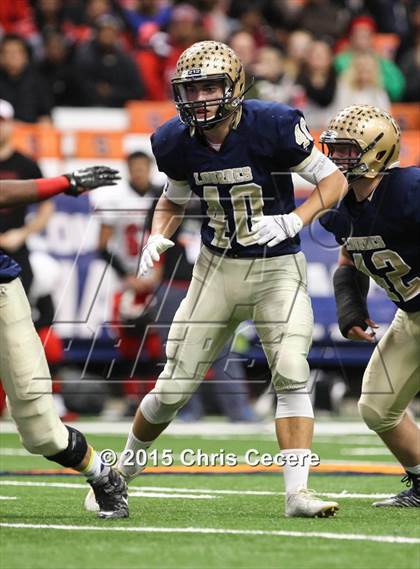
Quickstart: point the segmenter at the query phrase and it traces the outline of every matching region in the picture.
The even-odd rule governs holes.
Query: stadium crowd
[[[52,107],[63,105],[121,107],[132,99],[160,101],[171,98],[170,81],[177,60],[182,51],[196,41],[212,39],[229,43],[243,60],[248,77],[256,78],[247,96],[289,103],[304,110],[312,127],[318,128],[337,107],[344,107],[350,102],[376,104],[386,109],[392,101],[420,101],[420,3],[414,0],[198,0],[187,2],[152,0],[8,0],[0,6],[0,97],[13,103],[16,119],[29,122],[48,121]]]

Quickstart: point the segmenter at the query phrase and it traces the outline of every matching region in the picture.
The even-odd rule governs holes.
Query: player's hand
[[[272,247],[287,239],[295,236],[303,227],[303,223],[299,216],[293,212],[288,214],[271,216],[263,216],[259,218],[253,219],[252,229],[256,234],[257,242],[259,245],[263,245],[267,244],[268,247]]]
[[[154,262],[158,262],[162,253],[171,247],[174,246],[174,242],[166,238],[162,234],[157,234],[150,237],[147,243],[142,252],[139,269],[139,276],[144,276],[153,268]]]
[[[65,175],[71,183],[70,188],[65,193],[73,196],[77,196],[86,191],[105,186],[111,186],[116,185],[121,178],[118,170],[104,166],[94,166],[77,170],[69,174]]]
[[[349,331],[347,337],[352,340],[357,341],[365,341],[371,343],[375,342],[376,336],[375,330],[379,328],[378,324],[374,322],[374,321],[370,319],[366,319],[365,321],[371,331],[364,330],[359,326],[353,326]]]

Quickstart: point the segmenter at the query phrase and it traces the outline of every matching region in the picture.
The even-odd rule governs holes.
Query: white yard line
[[[341,446],[368,445],[371,447],[379,446],[380,447],[384,447],[384,443],[380,440],[376,434],[370,435],[364,435],[344,436],[340,435],[336,436],[330,435],[319,435],[315,437],[315,442],[319,444],[338,444]]]
[[[375,535],[335,533],[327,532],[270,531],[264,530],[246,530],[223,528],[205,528],[187,527],[183,528],[175,527],[170,528],[160,527],[104,526],[87,526],[47,524],[5,523],[0,523],[0,527],[6,528],[23,529],[31,529],[75,531],[123,532],[144,533],[165,533],[221,535],[256,536],[283,537],[318,538],[330,540],[363,541],[396,544],[420,544],[420,539],[411,537],[387,535]]]
[[[168,493],[156,487],[153,491],[143,488],[133,488],[133,492],[129,492],[130,497],[158,498],[169,499],[191,499],[195,500],[206,499],[208,500],[218,498],[212,493],[191,493],[187,490],[181,493],[177,492],[173,494]],[[40,487],[70,489],[82,489],[86,491],[90,488],[86,484],[50,482],[38,482],[6,480],[4,481],[0,481],[0,486]]]
[[[340,455],[361,456],[385,456],[392,455],[391,451],[384,447],[381,448],[377,447],[371,448],[373,447],[358,447],[356,448],[344,449],[340,449]]]
[[[205,499],[213,498],[218,495],[238,495],[261,496],[285,496],[284,492],[242,490],[205,489],[170,487],[142,486],[131,486],[130,497],[152,497],[171,498],[181,497],[193,499],[198,495]],[[29,487],[44,487],[70,489],[79,489],[88,490],[88,485],[79,483],[52,482],[32,481],[0,480],[0,486]],[[327,493],[319,492],[317,495],[330,498],[363,499],[383,499],[391,496],[394,494],[387,494],[373,493],[369,494],[363,493],[350,493],[345,490],[339,493]]]
[[[0,494],[0,500],[16,500],[17,498],[18,497],[12,496],[1,496]]]
[[[17,448],[1,447],[0,450],[0,455],[3,456],[15,456],[30,457],[34,457],[34,455],[33,455],[26,450],[21,448]]]
[[[188,437],[195,436],[225,436],[230,437],[248,435],[252,437],[259,435],[274,435],[274,421],[255,423],[231,423],[224,421],[204,421],[185,423],[178,421],[173,421],[165,431],[165,435],[174,436],[184,436]],[[315,423],[315,435],[367,435],[371,433],[365,424],[360,421],[329,421]],[[123,421],[112,422],[99,420],[94,422],[78,421],[71,423],[74,427],[86,434],[121,435],[126,436],[131,427],[131,422]],[[0,433],[16,433],[16,427],[12,421],[1,421],[0,426]]]

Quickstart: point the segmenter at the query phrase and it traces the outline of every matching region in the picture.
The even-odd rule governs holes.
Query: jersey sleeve
[[[310,157],[314,146],[314,140],[308,129],[304,116],[300,111],[289,108],[285,111],[279,107],[278,111],[274,111],[276,141],[275,142],[275,155],[281,166],[286,169],[291,169],[301,164]]]
[[[184,143],[185,139],[185,129],[177,117],[167,122],[156,130],[151,137],[151,141],[152,149],[159,171],[164,172],[170,179],[178,181],[185,181],[187,178],[185,163]]]

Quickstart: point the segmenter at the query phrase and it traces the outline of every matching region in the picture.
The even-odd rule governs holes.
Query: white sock
[[[311,450],[307,449],[298,448],[296,449],[285,449],[281,451],[284,456],[293,455],[297,455],[301,458],[305,458],[305,460],[299,460],[299,464],[291,466],[287,461],[283,467],[285,490],[286,494],[292,493],[298,488],[307,488],[309,471]]]
[[[419,474],[420,476],[420,464],[415,466],[409,467],[404,467],[405,470],[410,473],[418,476]]]
[[[90,481],[94,481],[101,477],[109,472],[109,467],[103,464],[100,457],[96,451],[92,448],[91,456],[88,465],[80,472]]]
[[[141,466],[137,459],[138,451],[144,450],[146,451],[151,445],[153,441],[143,442],[136,438],[132,431],[130,430],[124,450],[119,459],[117,465],[118,470],[128,477],[132,476],[142,471],[147,466],[145,465]]]

